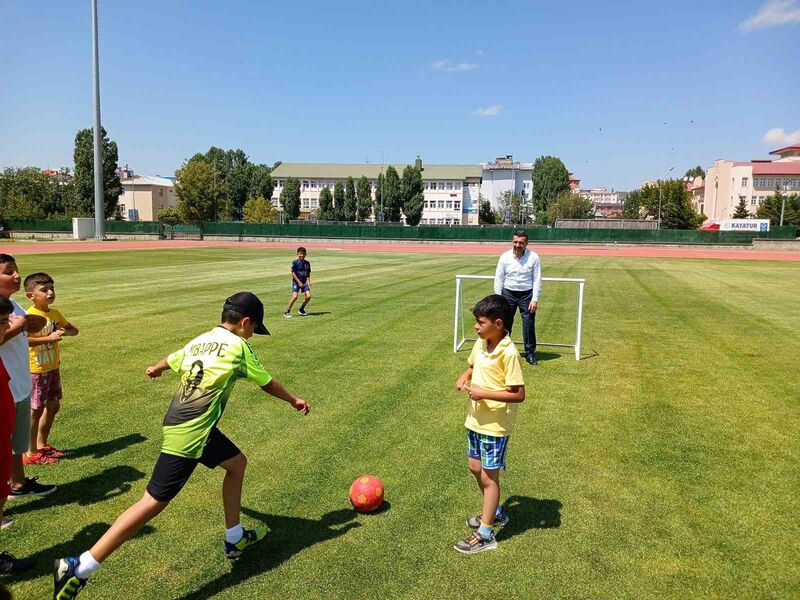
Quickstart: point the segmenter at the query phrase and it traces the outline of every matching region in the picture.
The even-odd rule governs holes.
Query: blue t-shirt
[[[293,261],[291,265],[291,273],[295,274],[302,283],[306,282],[308,277],[311,273],[311,267],[310,263],[306,260],[302,260],[298,258]]]

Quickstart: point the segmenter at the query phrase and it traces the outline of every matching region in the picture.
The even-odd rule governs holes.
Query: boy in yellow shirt
[[[56,298],[53,278],[47,274],[42,272],[29,275],[24,280],[25,295],[34,305],[27,310],[28,314],[43,316],[47,321],[44,329],[28,336],[32,384],[31,407],[31,430],[28,453],[23,456],[23,463],[28,464],[48,464],[56,461],[66,453],[52,447],[47,440],[62,398],[62,390],[60,374],[60,341],[62,337],[78,335],[78,329],[65,318],[60,311],[51,306]]]
[[[514,426],[518,404],[525,400],[525,390],[519,354],[511,339],[504,323],[513,315],[511,305],[502,295],[494,294],[486,297],[476,304],[472,311],[476,319],[475,330],[479,337],[468,360],[468,368],[457,380],[457,389],[469,392],[471,402],[465,425],[467,429],[468,445],[467,452],[469,469],[475,477],[483,497],[482,514],[467,519],[467,526],[475,530],[453,547],[461,553],[472,554],[497,548],[497,544],[493,532],[493,525],[502,526],[510,520],[500,504],[499,472],[506,468],[505,459],[509,438]]]

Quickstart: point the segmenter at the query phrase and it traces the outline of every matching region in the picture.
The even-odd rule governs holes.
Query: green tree
[[[232,218],[239,220],[243,215],[243,207],[248,197],[261,195],[266,198],[266,186],[272,184],[264,181],[264,170],[270,171],[266,165],[254,165],[249,159],[248,155],[241,149],[234,149],[224,150],[218,147],[213,146],[205,153],[196,153],[189,161],[201,160],[213,165],[224,182],[227,189],[227,194],[232,206]]]
[[[531,199],[537,223],[547,222],[547,210],[550,202],[565,192],[569,192],[569,173],[562,161],[558,157],[548,156],[540,156],[534,163],[532,173],[532,188]]]
[[[400,179],[398,172],[391,164],[387,169],[384,179],[383,188],[383,194],[384,216],[385,220],[391,222],[400,222],[401,218],[402,202]]]
[[[334,185],[333,195],[334,203],[334,220],[345,220],[345,193],[343,184],[338,180]]]
[[[682,180],[674,180],[660,181],[653,185],[647,185],[638,190],[630,192],[625,199],[623,207],[623,218],[659,220],[659,198],[661,194],[661,229],[696,229],[706,218],[695,210],[689,193]]]
[[[288,220],[297,220],[300,214],[300,202],[301,192],[299,180],[293,177],[288,177],[286,184],[283,188],[280,195],[280,203],[283,208],[285,218]]]
[[[166,207],[158,211],[157,216],[158,221],[166,225],[173,226],[181,223],[181,217],[180,213],[176,207]]]
[[[737,205],[733,214],[733,218],[738,219],[744,219],[749,218],[750,214],[744,197],[740,197],[740,199]]]
[[[375,198],[375,205],[376,221],[385,221],[383,191],[385,186],[384,183],[385,179],[382,171],[378,176],[376,183]]]
[[[506,190],[497,196],[497,212],[499,217],[499,221],[509,224],[519,224],[521,221],[521,211],[522,197],[518,194],[510,190]]]
[[[0,175],[0,212],[7,217],[23,218],[15,213],[35,214],[47,217],[65,215],[67,203],[74,202],[75,188],[74,181],[70,175],[68,169],[61,169],[57,177],[44,173],[37,167],[25,167],[23,168],[6,168]]]
[[[491,202],[480,194],[479,199],[479,222],[482,224],[496,224],[496,215],[492,209]]]
[[[357,216],[359,221],[365,221],[372,215],[373,206],[370,183],[366,176],[362,176],[359,180],[357,186]]]
[[[274,190],[274,182],[271,176],[271,168],[263,164],[258,164],[252,166],[248,195],[248,199],[254,197],[261,197],[271,203]]]
[[[88,214],[94,214],[94,166],[93,129],[83,129],[78,131],[75,138],[74,155],[75,182],[78,199],[85,207]],[[116,173],[118,166],[118,148],[116,142],[108,138],[106,130],[101,127],[101,153],[103,174],[104,218],[109,218],[116,212],[119,197],[122,193],[122,188],[120,180]]]
[[[417,226],[421,220],[424,208],[424,188],[421,169],[418,162],[415,166],[407,165],[404,169],[401,181],[402,211],[405,216],[407,224],[411,226]]]
[[[351,175],[349,176],[345,184],[344,199],[342,218],[347,221],[356,221],[357,205],[355,183]]]
[[[263,197],[259,196],[251,196],[245,203],[243,207],[243,213],[244,221],[248,223],[277,223],[279,212],[272,202],[267,200]]]
[[[565,192],[552,201],[548,207],[548,224],[554,225],[557,219],[590,219],[594,218],[595,210],[592,200],[570,192]]]
[[[333,196],[329,187],[325,186],[321,191],[319,199],[319,207],[317,213],[318,220],[328,221],[335,220],[335,212],[333,204]]]
[[[705,178],[705,170],[699,165],[686,171],[684,176],[693,179],[698,176]]]
[[[780,189],[776,189],[775,195],[766,197],[758,207],[756,213],[757,218],[762,219],[769,219],[772,228],[780,225],[781,206],[785,201],[784,210],[784,225],[792,225],[800,228],[800,194],[785,195]]]
[[[174,190],[178,200],[177,209],[182,222],[201,226],[203,221],[217,221],[229,218],[230,205],[226,186],[213,165],[201,160],[193,160],[185,163],[175,174],[177,179],[174,185]]]

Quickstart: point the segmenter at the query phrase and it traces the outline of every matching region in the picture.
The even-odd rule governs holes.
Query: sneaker
[[[0,522],[0,529],[5,529],[13,526],[15,523],[14,519],[13,519],[9,516],[4,516]]]
[[[308,314],[305,310],[304,308],[300,308],[298,312],[299,315],[302,316],[307,316]]]
[[[54,587],[53,596],[54,600],[68,600],[76,597],[78,593],[86,584],[87,580],[78,578],[75,573],[79,562],[78,557],[67,557],[55,560],[53,573]]]
[[[291,312],[289,311],[285,311],[283,314],[284,317],[287,318],[292,318]]]
[[[64,451],[59,450],[53,447],[49,444],[48,444],[38,450],[42,452],[47,456],[58,458],[64,457],[68,454]]]
[[[237,560],[242,554],[246,548],[262,540],[266,535],[268,530],[265,526],[250,530],[245,529],[242,538],[234,544],[230,543],[226,541],[224,545],[225,556],[231,561]]]
[[[53,464],[59,462],[58,458],[46,455],[43,450],[38,450],[31,454],[23,453],[23,465],[38,465]]]
[[[27,497],[41,497],[46,496],[56,491],[57,487],[56,485],[48,485],[37,483],[37,477],[29,478],[26,477],[23,486],[16,489],[12,489],[10,493],[7,497],[8,500],[12,500]]]
[[[20,573],[31,569],[34,565],[34,561],[29,559],[18,559],[6,551],[0,553],[0,575],[11,575]]]
[[[507,524],[510,519],[507,512],[504,509],[500,515],[496,515],[493,523],[493,527],[501,527]],[[482,514],[478,514],[467,519],[466,524],[469,528],[476,529],[480,528]]]
[[[476,532],[473,532],[465,538],[454,545],[454,549],[463,554],[473,554],[489,550],[493,550],[497,548],[497,543],[493,534],[490,539],[485,539]]]

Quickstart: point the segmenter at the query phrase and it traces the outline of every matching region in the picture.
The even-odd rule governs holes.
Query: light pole
[[[657,227],[660,231],[661,225],[661,219],[662,197],[662,191],[663,181],[673,170],[675,166],[671,166],[667,171],[662,179],[659,183],[659,195],[658,216],[658,220]]]
[[[782,199],[780,219],[780,226],[783,226],[786,195],[789,188],[788,183],[784,181],[783,187],[784,189],[784,194],[782,195]]]
[[[105,226],[103,184],[103,172],[101,146],[100,90],[99,83],[99,54],[97,0],[92,0],[92,13],[93,25],[92,29],[93,41],[93,74],[94,96],[94,157],[95,239],[105,239]]]

